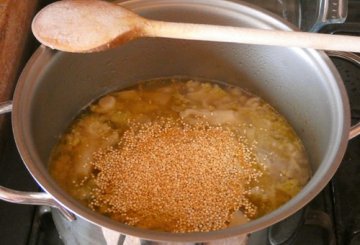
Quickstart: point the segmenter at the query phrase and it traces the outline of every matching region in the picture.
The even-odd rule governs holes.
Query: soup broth
[[[173,232],[203,232],[222,229],[232,225],[244,223],[261,216],[279,207],[297,194],[310,178],[311,173],[307,155],[301,141],[286,120],[271,106],[260,98],[237,87],[205,81],[173,79],[164,79],[143,82],[135,87],[105,95],[93,103],[77,117],[55,147],[50,158],[49,171],[62,188],[90,208],[114,219],[130,225],[151,229]]]

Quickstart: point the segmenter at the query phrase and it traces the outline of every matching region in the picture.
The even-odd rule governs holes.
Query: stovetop
[[[258,244],[285,245],[299,245],[310,244],[319,245],[348,244],[352,245],[360,244],[360,193],[359,189],[360,183],[360,137],[357,137],[349,142],[347,150],[339,169],[331,181],[321,193],[303,209],[286,220],[262,232],[266,238],[251,237],[252,241],[259,241]],[[58,245],[63,244],[56,230],[50,214],[46,208],[13,204],[0,201],[0,244],[39,245]],[[0,153],[0,185],[24,191],[39,191],[39,188],[26,169],[17,151],[11,132],[10,122],[7,126],[8,135],[2,136],[10,139]],[[339,58],[332,58],[345,84],[349,96],[353,123],[360,121],[360,66]],[[349,1],[349,15],[345,24],[337,24],[325,26],[321,32],[360,35],[360,0]]]

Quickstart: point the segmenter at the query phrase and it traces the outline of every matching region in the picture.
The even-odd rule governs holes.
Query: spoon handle
[[[195,24],[166,22],[150,20],[143,27],[144,36],[180,39],[195,40],[211,41],[239,43],[282,46],[289,47],[312,48],[312,49],[341,51],[354,52],[360,52],[360,37],[340,35],[323,34],[294,31],[285,31],[261,29],[255,29],[239,27],[224,26],[201,24]]]

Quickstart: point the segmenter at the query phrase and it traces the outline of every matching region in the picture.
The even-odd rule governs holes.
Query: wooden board
[[[17,78],[24,63],[24,54],[28,45],[28,41],[31,36],[31,21],[36,11],[38,0],[0,0],[0,102],[6,101],[11,99]],[[8,127],[8,117],[0,116],[0,149],[7,137],[5,128]]]

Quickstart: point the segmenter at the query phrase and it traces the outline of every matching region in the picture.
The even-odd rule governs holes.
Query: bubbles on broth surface
[[[152,229],[173,232],[187,232],[216,230],[247,222],[274,210],[296,195],[310,178],[310,169],[307,156],[301,141],[286,120],[267,103],[260,98],[234,86],[194,80],[164,79],[144,82],[135,87],[107,94],[93,103],[77,117],[52,152],[49,171],[62,188],[90,208],[121,222],[131,225]]]

